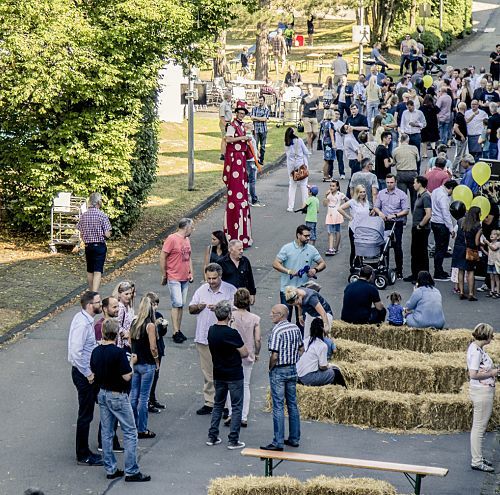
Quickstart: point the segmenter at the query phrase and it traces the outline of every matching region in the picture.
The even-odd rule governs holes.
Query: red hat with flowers
[[[246,114],[250,113],[249,112],[247,108],[247,104],[245,101],[239,100],[238,100],[236,104],[235,112],[241,111],[239,110],[245,111]]]

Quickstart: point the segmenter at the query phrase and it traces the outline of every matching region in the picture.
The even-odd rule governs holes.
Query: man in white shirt
[[[232,95],[231,91],[226,91],[224,94],[224,99],[219,107],[219,125],[221,132],[221,153],[220,160],[224,160],[225,153],[226,149],[226,141],[225,141],[227,125],[231,122],[232,118],[232,109],[231,105]]]
[[[416,110],[414,102],[412,100],[408,100],[407,104],[407,108],[402,114],[400,128],[399,132],[407,134],[409,137],[409,144],[416,147],[419,155],[417,162],[417,173],[420,173],[421,140],[421,131],[427,124],[424,114],[420,110]]]
[[[366,85],[365,87],[366,78],[365,74],[360,74],[357,82],[355,83],[353,91],[353,99],[354,103],[358,105],[359,110],[361,113],[365,113],[366,95]]]
[[[443,261],[448,248],[450,237],[454,238],[455,234],[453,227],[453,221],[449,210],[450,202],[450,197],[457,184],[456,180],[448,180],[441,186],[433,191],[431,195],[432,212],[431,217],[431,227],[435,240],[434,269],[434,279],[444,281],[449,280],[449,274],[443,270]]]
[[[199,354],[201,368],[204,378],[204,386],[203,390],[204,398],[204,405],[196,411],[198,415],[207,415],[212,413],[214,402],[215,390],[213,378],[213,367],[212,358],[208,344],[208,333],[210,326],[218,322],[213,310],[216,304],[223,300],[232,301],[235,293],[237,289],[231,284],[222,281],[222,269],[220,265],[216,263],[209,263],[205,269],[205,278],[207,282],[196,290],[189,305],[189,313],[197,316],[196,331],[194,340]]]
[[[92,452],[89,447],[88,438],[98,391],[94,383],[94,375],[90,368],[90,360],[93,349],[97,346],[94,329],[94,317],[102,312],[102,305],[100,296],[97,292],[87,291],[80,297],[81,309],[74,317],[71,323],[68,340],[68,360],[72,366],[72,380],[77,390],[79,404],[76,431],[76,455],[78,464],[89,466],[103,466],[102,456]]]
[[[489,118],[485,111],[479,108],[479,102],[476,100],[471,100],[471,109],[468,109],[465,113],[465,118],[467,126],[468,150],[471,155],[477,160],[482,156],[482,148],[478,141],[483,129],[483,120]]]

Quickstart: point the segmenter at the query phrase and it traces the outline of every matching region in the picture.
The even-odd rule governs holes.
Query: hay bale
[[[303,418],[308,419],[368,427],[405,431],[421,428],[431,431],[467,431],[471,429],[472,415],[472,407],[468,394],[468,390],[466,384],[458,394],[426,394],[422,395],[375,390],[375,391],[350,389],[346,390],[338,386],[308,387],[297,385],[297,397],[300,413]],[[495,407],[489,425],[492,430],[500,422],[500,408]],[[500,400],[500,391],[497,391],[496,401]]]
[[[211,480],[208,489],[208,495],[304,495],[304,490],[303,485],[297,479],[286,476],[268,477],[256,477],[251,475],[242,477],[233,476],[215,479]]]
[[[345,378],[349,388],[368,390],[384,390],[397,392],[418,394],[427,393],[459,393],[462,386],[467,379],[467,373],[462,363],[451,363],[447,360],[443,362],[429,362],[409,361],[402,360],[359,361],[355,363],[337,363]]]
[[[396,495],[396,490],[392,485],[384,481],[367,478],[332,478],[324,476],[320,476],[309,480],[304,484],[304,495]]]

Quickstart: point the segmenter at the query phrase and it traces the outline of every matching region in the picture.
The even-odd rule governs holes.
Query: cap
[[[319,190],[317,186],[316,185],[312,185],[308,187],[312,195],[316,196],[318,194]]]

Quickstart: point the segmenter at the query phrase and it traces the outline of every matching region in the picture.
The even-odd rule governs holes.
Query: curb
[[[87,289],[87,284],[82,284],[66,295],[31,317],[18,324],[0,336],[0,344],[4,344],[20,333],[26,330],[41,319],[47,316],[79,295]],[[107,273],[107,275],[112,273],[121,268],[161,242],[164,238],[176,230],[176,225],[170,225],[156,236],[115,264]],[[186,213],[185,217],[195,218],[219,201],[225,194],[226,188],[222,187],[217,191]],[[264,166],[261,175],[270,173],[282,166],[285,162],[285,155],[283,154],[274,162]]]

